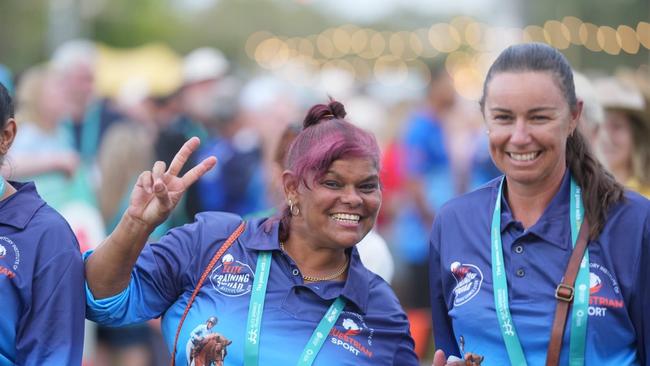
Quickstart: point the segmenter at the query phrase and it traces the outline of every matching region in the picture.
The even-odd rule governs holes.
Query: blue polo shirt
[[[84,286],[84,270],[78,243],[72,231],[64,219],[38,196],[33,183],[11,183],[18,191],[0,203],[0,334],[0,366],[19,365],[80,365],[83,347],[85,303]]]
[[[509,363],[495,311],[491,265],[490,238],[491,220],[499,185],[499,178],[472,192],[452,201],[440,210],[434,223],[430,241],[430,271],[433,321],[436,346],[448,353],[459,354],[459,337],[464,337],[466,351],[485,355],[484,365],[505,365]],[[626,192],[626,200],[609,211],[604,229],[598,238],[589,242],[590,276],[590,293],[585,358],[585,365],[647,365],[650,346],[650,202],[636,193]],[[529,365],[544,365],[556,304],[554,292],[564,273],[572,251],[569,216],[570,174],[565,174],[561,187],[537,223],[526,230],[513,217],[506,200],[502,198],[501,230],[511,315]],[[568,355],[571,315],[568,317],[560,363],[568,365]]]
[[[249,304],[259,250],[273,252],[260,335],[260,365],[292,365],[296,363],[312,333],[335,298],[341,295],[347,300],[345,308],[316,358],[314,365],[418,365],[408,327],[408,321],[398,301],[387,283],[363,267],[356,248],[352,248],[348,279],[344,282],[331,281],[305,284],[298,268],[292,259],[279,249],[278,236],[278,222],[268,222],[263,218],[246,223],[246,229],[213,269],[198,295],[183,325],[175,357],[178,365],[187,365],[191,346],[190,334],[195,328],[215,315],[217,322],[211,330],[233,342],[226,348],[225,366],[242,365]],[[88,318],[104,325],[120,326],[162,316],[163,335],[171,352],[179,320],[200,276],[217,250],[241,222],[241,218],[230,214],[211,212],[197,215],[196,222],[172,230],[157,243],[146,245],[136,263],[129,286],[122,293],[107,299],[95,300],[89,290],[87,299]]]

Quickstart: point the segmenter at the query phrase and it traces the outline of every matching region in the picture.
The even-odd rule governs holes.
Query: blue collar
[[[570,176],[568,168],[567,168],[558,191],[540,218],[528,231],[541,239],[562,249],[567,250],[571,249],[569,220],[568,219],[569,212]],[[510,225],[516,225],[517,221],[513,217],[512,212],[504,194],[502,198],[501,229],[502,233],[507,230]],[[495,179],[492,183],[493,190],[492,195],[494,200],[496,197],[499,185],[499,179]]]
[[[33,182],[25,183],[9,182],[16,190],[16,192],[4,200],[0,202],[0,224],[12,226],[20,230],[24,229],[31,220],[40,207],[46,204],[40,197]]]
[[[350,257],[350,264],[348,272],[348,276],[342,290],[337,286],[329,287],[325,281],[321,287],[321,291],[316,292],[320,297],[326,300],[332,300],[340,295],[344,296],[347,300],[355,304],[360,311],[365,314],[367,310],[369,298],[371,276],[369,271],[363,265],[361,261],[356,247],[353,247],[349,253]],[[278,237],[279,229],[279,220],[272,218],[264,218],[251,220],[247,224],[247,230],[242,234],[241,243],[252,250],[265,251],[269,251],[280,250]]]

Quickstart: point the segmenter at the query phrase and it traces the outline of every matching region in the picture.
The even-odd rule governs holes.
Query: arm
[[[418,359],[414,351],[414,342],[407,329],[407,333],[399,344],[393,361],[393,365],[398,366],[418,366],[419,364]]]
[[[157,225],[163,222],[180,200],[185,190],[201,176],[216,164],[216,160],[213,156],[204,160],[181,177],[177,176],[191,154],[199,147],[199,138],[192,138],[185,143],[171,162],[169,169],[165,171],[165,163],[160,161],[155,163],[152,171],[143,172],[139,177],[131,195],[130,204],[117,227],[87,260],[86,265],[86,281],[93,296],[97,299],[101,299],[117,295],[127,288],[131,279],[131,271],[143,248],[149,235]]]
[[[83,264],[80,253],[76,250],[66,250],[54,256],[41,266],[33,279],[31,303],[25,306],[26,310],[21,317],[17,328],[16,351],[16,364],[29,366],[42,365],[77,365],[81,364],[83,345],[85,302],[83,287]],[[76,242],[71,232],[66,234],[48,233],[48,240],[57,241],[61,240]]]
[[[640,364],[647,365],[650,361],[650,317],[647,310],[650,309],[650,269],[648,264],[650,263],[650,222],[646,220],[644,231],[643,240],[641,246],[641,254],[636,265],[638,275],[636,295],[630,307],[630,316],[636,332],[636,337],[637,353],[639,357]]]

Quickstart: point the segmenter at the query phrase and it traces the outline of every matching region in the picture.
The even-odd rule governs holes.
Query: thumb
[[[437,350],[434,355],[433,363],[432,366],[445,366],[446,364],[446,357],[444,351],[440,350]]]

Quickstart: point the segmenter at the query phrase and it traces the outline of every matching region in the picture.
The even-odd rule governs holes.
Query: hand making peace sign
[[[155,163],[152,170],[141,173],[131,194],[130,203],[127,212],[133,218],[153,228],[164,221],[179,202],[184,192],[202,176],[216,165],[217,160],[213,156],[206,158],[182,176],[177,176],[192,154],[200,146],[200,140],[195,136],[185,142],[172,161],[169,167],[165,172],[166,164],[160,160]]]

